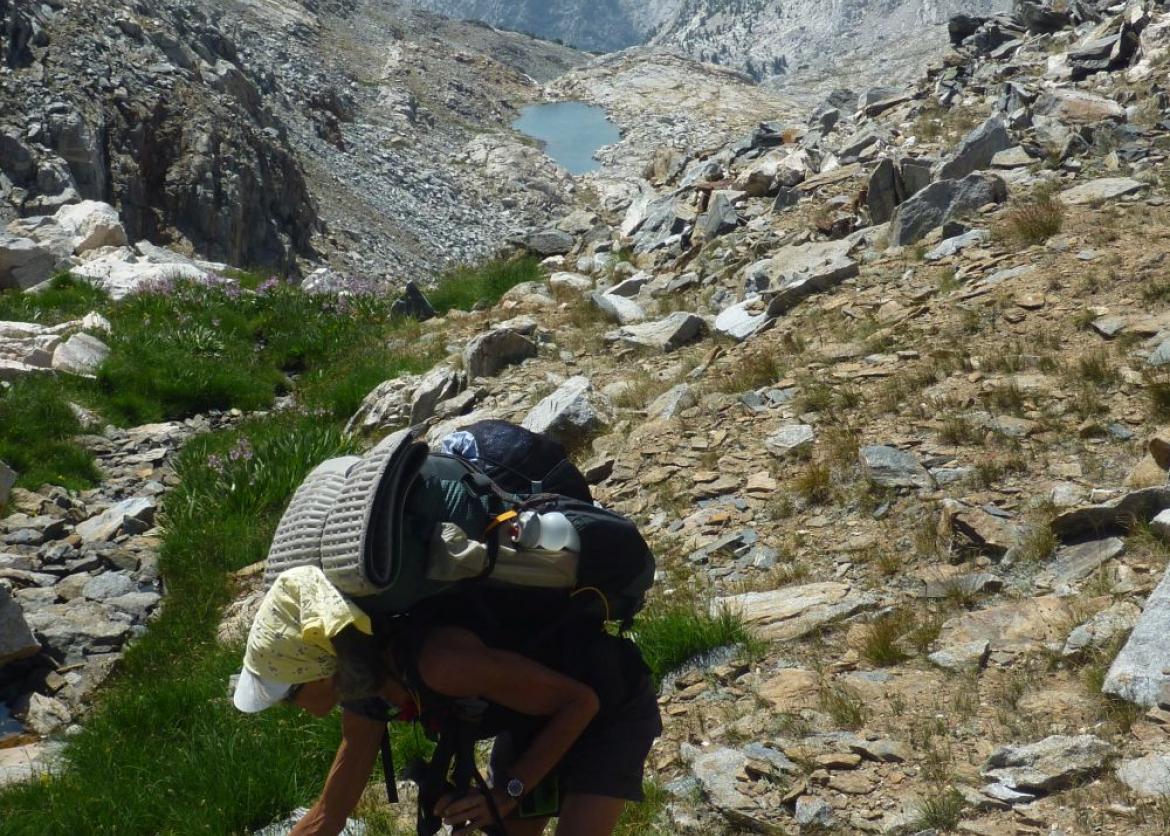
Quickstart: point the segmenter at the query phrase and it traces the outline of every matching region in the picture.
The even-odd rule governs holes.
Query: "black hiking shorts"
[[[650,678],[646,677],[632,697],[620,706],[596,717],[565,755],[555,770],[561,796],[568,794],[596,795],[638,802],[643,800],[643,775],[645,763],[653,742],[663,731],[656,691]],[[509,729],[496,736],[490,763],[494,783],[506,782],[512,763],[524,751],[539,727]]]

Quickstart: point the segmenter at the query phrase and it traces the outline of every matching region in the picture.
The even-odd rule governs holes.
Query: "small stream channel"
[[[620,138],[619,128],[608,118],[605,109],[580,102],[569,101],[525,106],[512,128],[541,142],[542,148],[546,154],[572,174],[578,175],[596,171],[601,165],[593,156],[601,147],[617,142]]]

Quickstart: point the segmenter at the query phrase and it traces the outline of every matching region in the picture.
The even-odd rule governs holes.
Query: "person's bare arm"
[[[309,811],[290,832],[290,836],[335,836],[342,831],[350,814],[357,804],[368,781],[380,747],[381,738],[385,731],[385,725],[352,712],[342,710],[342,739],[320,797]]]
[[[438,692],[453,697],[479,697],[521,713],[550,718],[528,748],[513,765],[511,774],[529,788],[539,783],[561,759],[600,709],[597,696],[590,687],[518,654],[487,647],[473,633],[448,627],[438,632],[424,644],[419,661],[419,673],[428,686]]]

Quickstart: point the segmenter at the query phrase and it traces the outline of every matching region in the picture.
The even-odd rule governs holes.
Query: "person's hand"
[[[435,808],[435,814],[441,817],[444,824],[454,827],[452,836],[466,836],[478,829],[496,824],[487,798],[481,790],[475,790],[460,798],[448,794],[440,799]],[[506,818],[516,804],[513,800],[497,792],[493,792],[493,798],[500,816]]]

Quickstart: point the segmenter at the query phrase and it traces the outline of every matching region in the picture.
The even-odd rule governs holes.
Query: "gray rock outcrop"
[[[573,446],[608,426],[610,422],[610,406],[601,394],[596,392],[587,377],[578,376],[569,379],[534,407],[523,420],[522,426],[534,432],[544,433],[569,446]]]
[[[1158,705],[1164,688],[1170,685],[1170,648],[1165,639],[1170,633],[1170,572],[1168,572],[1145,602],[1142,613],[1127,642],[1110,667],[1102,689],[1104,693],[1119,697],[1145,707]]]
[[[982,771],[982,776],[1018,791],[1033,793],[1046,793],[1073,786],[1100,773],[1115,752],[1114,747],[1093,735],[1068,736],[1056,735],[1032,744],[1021,746],[1004,746],[990,756]]]
[[[973,213],[984,205],[1002,203],[1007,197],[1006,184],[998,175],[983,173],[973,173],[959,180],[941,180],[932,184],[901,204],[890,224],[889,237],[891,245],[902,246],[914,243],[922,238],[931,230],[958,216]]]

